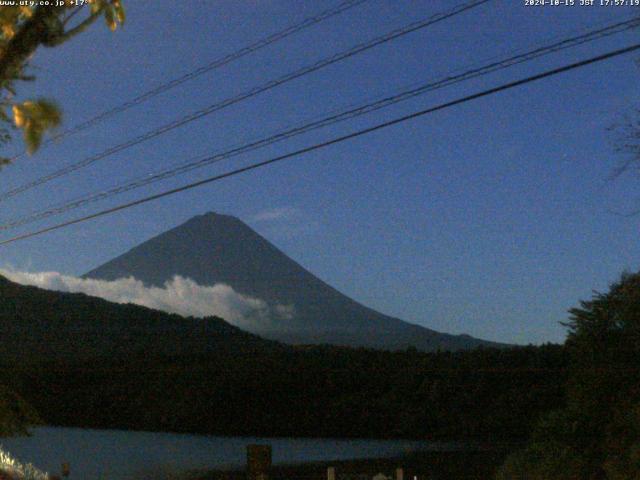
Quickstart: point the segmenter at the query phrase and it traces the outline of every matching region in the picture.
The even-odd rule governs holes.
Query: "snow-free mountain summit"
[[[379,313],[353,300],[313,275],[236,217],[210,213],[196,217],[137,246],[126,253],[85,274],[87,278],[111,280],[132,276],[148,285],[161,287],[176,275],[191,279],[201,285],[227,284],[239,293],[261,299],[273,306],[286,306],[286,314],[251,328],[252,332],[267,338],[294,344],[317,344],[321,343],[389,349],[402,349],[412,346],[422,350],[448,349],[453,350],[471,348],[481,345],[498,345],[465,335],[444,334]]]

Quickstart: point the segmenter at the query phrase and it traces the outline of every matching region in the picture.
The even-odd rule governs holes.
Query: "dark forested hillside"
[[[278,348],[277,344],[252,335],[232,326],[221,319],[212,317],[203,319],[186,318],[130,304],[117,304],[82,294],[61,293],[16,284],[0,276],[0,334],[2,341],[0,352],[0,361],[12,361],[27,362],[57,359],[78,360],[99,357],[107,357],[111,359],[124,359],[132,355],[149,353],[170,355],[191,354],[201,354],[221,349],[232,350],[241,345],[245,348],[259,345],[261,349]]]
[[[149,356],[109,362],[53,362],[13,368],[10,382],[38,411],[46,422],[59,425],[108,428],[126,428],[241,435],[451,438],[520,438],[525,436],[539,415],[561,404],[565,361],[563,349],[557,345],[504,350],[498,349],[451,353],[386,352],[370,350],[329,347],[270,349],[243,348],[175,358]]]
[[[538,416],[562,404],[562,388],[565,372],[565,353],[561,346],[526,347],[507,349],[480,349],[456,352],[425,353],[412,349],[397,352],[325,346],[285,346],[244,332],[217,318],[198,319],[182,317],[132,305],[120,305],[79,294],[66,294],[21,286],[0,278],[0,327],[4,346],[0,354],[0,382],[27,401],[46,423],[58,425],[229,434],[263,435],[449,438],[481,437],[508,438],[525,436]]]

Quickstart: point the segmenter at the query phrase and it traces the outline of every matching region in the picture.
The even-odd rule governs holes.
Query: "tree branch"
[[[76,35],[83,32],[85,30],[93,23],[95,22],[102,12],[102,9],[92,13],[86,19],[71,29],[58,36],[51,41],[47,46],[57,46],[67,41]]]
[[[26,21],[20,30],[10,41],[0,57],[0,85],[4,85],[8,81],[15,78],[20,72],[24,64],[35,51],[40,44],[45,43],[50,39],[51,35],[50,29],[51,23],[57,19],[58,10],[49,6],[46,7],[40,6],[36,10],[31,18]]]

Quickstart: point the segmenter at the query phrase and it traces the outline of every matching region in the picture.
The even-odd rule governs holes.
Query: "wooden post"
[[[272,461],[272,449],[270,445],[247,445],[247,474],[248,480],[268,480],[268,474]]]
[[[335,467],[328,467],[327,470],[327,480],[336,480],[335,469]]]
[[[404,475],[403,468],[399,467],[397,468],[396,469],[396,480],[404,480],[403,477]]]
[[[61,473],[63,477],[69,477],[70,473],[70,466],[69,462],[63,462],[61,467]]]

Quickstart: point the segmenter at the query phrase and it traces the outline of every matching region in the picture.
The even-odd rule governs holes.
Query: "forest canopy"
[[[640,273],[626,273],[612,285],[607,293],[595,293],[591,299],[570,310],[566,348],[569,359],[569,371],[566,387],[566,405],[545,416],[536,427],[529,445],[523,450],[511,456],[503,467],[497,478],[516,480],[566,480],[578,478],[591,479],[629,480],[640,478]]]

